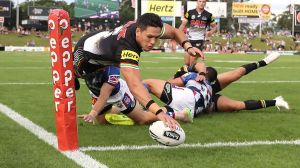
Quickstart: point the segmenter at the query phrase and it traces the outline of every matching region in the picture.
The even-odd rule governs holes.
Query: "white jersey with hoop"
[[[129,104],[132,103],[132,100],[135,100],[134,97],[130,91],[127,84],[124,80],[120,78],[119,80],[120,84],[120,88],[118,92],[112,96],[111,96],[108,98],[106,106],[110,104],[114,105],[120,109],[122,111],[126,110]],[[99,98],[95,95],[90,91],[91,96],[96,99]],[[131,104],[131,106],[134,106],[136,104]]]

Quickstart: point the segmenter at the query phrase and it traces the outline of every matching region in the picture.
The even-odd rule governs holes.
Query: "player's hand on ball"
[[[180,127],[180,124],[174,119],[166,114],[167,113],[162,112],[158,114],[157,117],[158,119],[162,121],[166,124],[173,130],[174,130],[178,127]]]

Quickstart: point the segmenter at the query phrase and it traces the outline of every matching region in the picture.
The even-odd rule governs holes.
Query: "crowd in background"
[[[255,51],[256,49],[252,47],[251,40],[259,36],[258,32],[254,31],[245,31],[247,30],[239,31],[235,33],[225,31],[227,30],[222,30],[218,33],[215,33],[212,38],[207,38],[204,46],[203,50],[207,52],[232,53],[237,53],[245,51]],[[72,33],[81,33],[84,35],[89,32],[94,31],[106,31],[111,30],[116,27],[120,25],[119,20],[104,19],[100,22],[93,22],[89,20],[83,20],[73,21]],[[19,37],[21,37],[33,34],[40,38],[48,38],[48,33],[45,31],[36,30],[35,28],[27,29],[20,26],[17,30],[13,30],[9,31],[6,27],[0,27],[0,34],[17,33]],[[265,33],[265,38],[261,38],[261,42],[263,42],[273,50],[293,50],[293,48],[286,48],[286,42],[283,40],[273,39],[273,32],[269,31]],[[158,45],[160,49],[174,51],[181,47],[171,42],[173,41],[161,40],[160,44]],[[300,42],[300,34],[296,34],[293,39],[297,48]],[[275,34],[281,36],[290,36],[290,31],[280,31]],[[27,46],[36,46],[35,40],[27,41]],[[222,39],[223,42],[216,40],[211,40],[215,37],[218,37],[218,39]],[[233,39],[237,37],[243,40],[238,42]]]

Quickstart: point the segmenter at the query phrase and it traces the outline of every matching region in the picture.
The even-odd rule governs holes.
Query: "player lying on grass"
[[[281,55],[277,52],[273,52],[265,57],[263,60],[253,63],[246,64],[231,71],[225,72],[217,75],[217,80],[212,83],[212,87],[214,95],[214,101],[213,110],[216,111],[228,112],[229,111],[248,110],[252,110],[269,107],[270,106],[275,106],[284,108],[289,109],[288,103],[284,101],[281,96],[277,97],[273,100],[251,100],[243,102],[233,100],[221,95],[216,94],[225,88],[233,82],[238,80],[245,75],[259,68],[267,65],[278,59]],[[191,72],[198,72],[202,70],[202,65],[198,63],[198,65],[193,65],[187,68],[180,68],[180,71],[173,76],[176,77],[168,82],[181,86],[181,81],[175,78],[182,73],[187,69]]]
[[[152,113],[143,113],[141,109],[142,109],[140,105],[133,96],[129,90],[127,85],[125,81],[120,79],[120,69],[113,66],[109,66],[102,69],[100,73],[92,73],[86,76],[85,79],[86,84],[89,89],[90,93],[92,97],[92,102],[93,106],[89,114],[78,115],[86,122],[91,122],[95,123],[96,119],[101,124],[107,123],[106,119],[104,114],[111,109],[112,105],[115,104],[119,111],[131,118],[137,123],[141,124],[145,124],[150,123],[157,120],[157,117]]]
[[[168,105],[164,107],[168,110],[167,114],[176,119],[177,115],[174,111],[181,111],[185,108],[189,108],[192,112],[192,114],[186,122],[192,122],[194,117],[200,114],[203,110],[209,108],[210,104],[211,105],[213,93],[212,92],[212,88],[210,82],[216,79],[209,79],[208,76],[203,80],[199,80],[200,76],[197,76],[197,73],[190,72],[185,74],[180,77],[181,83],[181,87],[170,83],[170,82],[158,79],[149,79],[143,80],[144,85],[146,86],[149,92],[153,94],[163,102]]]
[[[78,115],[86,122],[91,122],[95,123],[96,119],[100,124],[106,124],[107,121],[113,124],[122,125],[131,125],[135,123],[140,124],[148,124],[158,120],[155,114],[148,112],[144,112],[144,110],[140,104],[133,96],[128,87],[126,82],[122,79],[120,79],[120,68],[112,66],[104,67],[101,73],[92,73],[85,77],[85,81],[88,88],[92,97],[92,101],[93,107],[89,114]],[[112,110],[112,113],[118,113],[120,112],[128,116],[129,118],[123,115],[116,115],[110,114],[106,115],[105,113]],[[185,111],[180,113],[185,117],[189,116],[188,115],[188,109],[185,109]],[[114,108],[111,107],[114,105]]]
[[[187,68],[181,68],[180,71],[175,74],[175,78],[168,81],[169,82],[155,79],[144,80],[150,92],[160,99],[162,101],[169,105],[171,109],[168,109],[168,111],[176,110],[180,111],[183,105],[187,105],[187,107],[192,109],[194,117],[204,112],[229,112],[243,110],[253,110],[275,106],[287,109],[289,109],[288,103],[280,96],[279,96],[272,100],[257,100],[237,101],[221,95],[216,93],[222,90],[230,84],[245,75],[256,69],[267,65],[279,58],[279,53],[272,53],[262,60],[256,63],[247,64],[233,70],[217,75],[217,72],[211,67],[207,67],[205,73],[203,70],[204,68],[204,64],[198,63]],[[206,77],[211,84],[212,90],[212,94],[210,95],[209,88],[206,95],[202,94],[206,92],[202,87],[198,92],[202,97],[202,99],[195,99],[195,93],[195,88],[189,86],[189,81],[197,81],[202,83]],[[194,71],[194,72],[189,72],[184,75],[176,77],[185,72],[185,70]],[[182,91],[188,89],[192,90],[194,94],[188,94],[187,91]],[[197,103],[202,103],[202,106],[197,105]],[[209,95],[212,101],[209,101]],[[199,74],[195,72],[201,72]],[[213,79],[217,79],[214,82]],[[194,103],[191,101],[194,99]]]

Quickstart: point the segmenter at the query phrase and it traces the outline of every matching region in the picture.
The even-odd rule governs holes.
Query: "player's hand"
[[[202,51],[197,48],[193,47],[191,48],[190,48],[187,50],[188,54],[194,57],[200,57],[203,61],[205,58],[205,57]]]
[[[158,114],[157,117],[158,119],[162,121],[166,124],[173,130],[174,130],[178,127],[180,127],[180,124],[174,119],[166,114],[167,113],[162,112]]]
[[[96,123],[96,118],[93,116],[89,114],[81,114],[83,115],[78,115],[78,117],[83,119],[84,121],[88,123],[92,123],[94,126]]]
[[[200,82],[206,80],[206,77],[204,75],[200,75],[198,74],[195,80],[198,82]]]

